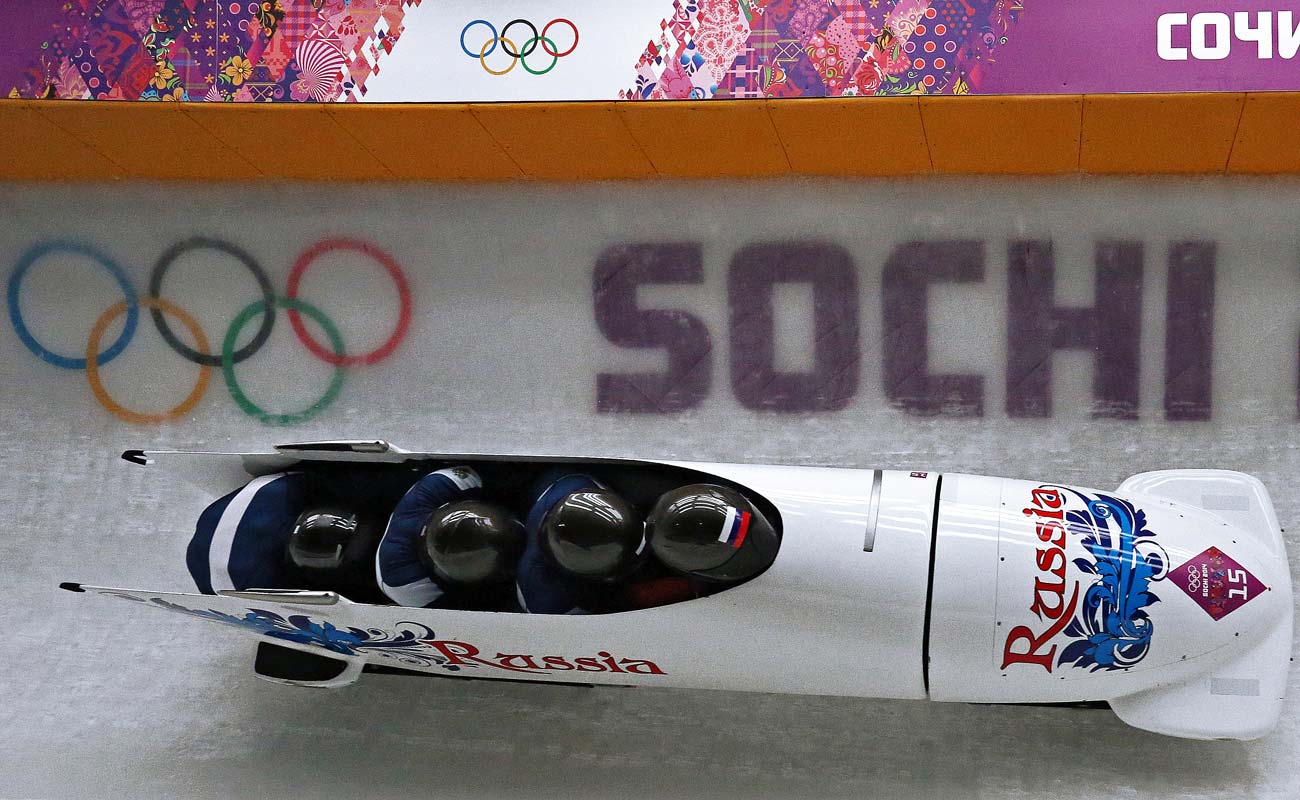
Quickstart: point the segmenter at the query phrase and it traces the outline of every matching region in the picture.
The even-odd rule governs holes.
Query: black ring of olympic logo
[[[532,54],[541,42],[541,35],[533,22],[519,17],[507,23],[502,29],[498,37],[502,49],[505,53],[513,58],[523,58]],[[512,52],[508,46],[509,41],[506,37],[511,27],[522,23],[531,29],[531,36],[527,43],[518,51]]]
[[[231,360],[237,365],[256,353],[265,343],[272,331],[275,319],[275,294],[266,272],[251,254],[236,245],[222,240],[201,236],[197,236],[174,244],[158,260],[151,274],[149,284],[149,296],[162,298],[162,285],[165,275],[179,257],[192,250],[211,249],[229,255],[244,265],[257,281],[263,297],[265,312],[260,326],[250,343],[234,353]],[[201,366],[222,367],[222,355],[201,353],[188,346],[174,334],[161,310],[154,308],[150,312],[158,332],[167,344],[181,356],[191,362]]]

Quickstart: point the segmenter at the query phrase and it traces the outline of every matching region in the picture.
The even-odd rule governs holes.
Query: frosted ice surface
[[[54,590],[60,580],[186,591],[182,557],[194,517],[209,498],[169,476],[117,460],[126,447],[244,450],[309,438],[384,437],[410,449],[624,455],[980,472],[1112,487],[1134,472],[1165,467],[1225,467],[1257,474],[1271,491],[1284,527],[1300,515],[1293,488],[1300,466],[1296,395],[1300,281],[1299,186],[1287,182],[1070,181],[1052,182],[776,182],[484,188],[347,186],[200,188],[164,185],[0,187],[0,267],[9,275],[28,248],[53,239],[90,243],[115,259],[142,295],[155,262],[173,244],[199,234],[230,239],[254,255],[281,296],[296,256],[326,236],[363,238],[393,254],[408,276],[415,310],[410,333],[388,361],[346,368],[337,401],[300,426],[268,427],[241,412],[218,369],[194,411],[164,426],[125,424],[97,405],[82,370],[58,368],[32,355],[9,324],[0,324],[0,402],[6,446],[0,452],[0,497],[8,521],[0,549],[5,645],[0,652],[0,797],[661,796],[1049,797],[1292,798],[1300,784],[1297,671],[1280,729],[1259,743],[1202,743],[1166,738],[1128,728],[1106,712],[660,690],[605,690],[369,676],[357,686],[329,693],[278,687],[253,678],[248,644],[231,631]],[[732,391],[727,265],[743,245],[785,240],[836,242],[851,254],[857,274],[862,355],[859,379],[843,410],[800,414],[746,409]],[[1143,243],[1138,420],[1093,419],[1093,359],[1081,351],[1055,354],[1050,416],[1023,420],[1006,414],[1007,241],[1019,238],[1053,241],[1059,305],[1091,304],[1096,243],[1119,238]],[[710,330],[712,376],[697,407],[678,414],[597,414],[596,374],[663,369],[663,354],[622,349],[603,338],[593,314],[593,267],[601,250],[621,242],[701,241],[704,273],[698,285],[643,287],[641,306],[686,309]],[[881,373],[889,338],[882,321],[882,266],[900,243],[960,239],[984,243],[983,278],[930,286],[929,372],[983,374],[984,415],[972,418],[910,416],[888,402]],[[1208,422],[1166,422],[1163,411],[1168,244],[1190,240],[1216,243],[1212,410]],[[39,260],[24,279],[18,308],[32,336],[59,354],[83,356],[92,323],[121,294],[93,262],[63,253]],[[325,255],[302,279],[301,294],[336,322],[351,354],[381,345],[393,323],[398,294],[384,272],[361,255]],[[108,394],[133,409],[164,410],[187,394],[200,370],[168,349],[145,313],[130,346],[100,373]],[[259,298],[256,283],[229,257],[202,250],[179,258],[162,291],[196,319],[215,348],[240,307]],[[277,412],[307,408],[333,375],[299,344],[282,314],[261,353],[235,368],[251,400]],[[806,320],[812,302],[797,290],[776,318],[778,367],[793,369],[815,351]],[[1288,533],[1294,575],[1300,542]]]

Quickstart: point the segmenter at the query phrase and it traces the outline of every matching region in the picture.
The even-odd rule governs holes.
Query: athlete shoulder
[[[406,493],[398,503],[394,511],[394,518],[416,515],[425,516],[445,504],[471,495],[481,489],[482,481],[477,472],[468,466],[457,466],[438,470],[421,477]]]

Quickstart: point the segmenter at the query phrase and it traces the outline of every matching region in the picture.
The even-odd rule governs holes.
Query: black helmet
[[[766,569],[774,559],[779,546],[779,537],[767,519],[738,491],[718,485],[693,484],[665,493],[656,504],[647,521],[647,532],[653,554],[670,569],[701,578],[727,582],[746,580]]]
[[[525,537],[523,526],[516,518],[498,506],[479,501],[467,500],[445,505],[434,511],[421,530],[417,550],[419,560],[439,584],[467,586],[504,582],[510,578],[524,549]]]
[[[309,509],[300,514],[295,523],[288,544],[288,560],[293,566],[310,573],[325,573],[338,570],[353,559],[352,549],[369,539],[372,525],[351,510],[332,506]]]
[[[574,577],[589,579],[616,579],[630,572],[637,564],[644,545],[644,524],[634,508],[618,494],[608,489],[599,488],[570,493],[553,506],[544,517],[541,531],[543,547],[557,566]]]

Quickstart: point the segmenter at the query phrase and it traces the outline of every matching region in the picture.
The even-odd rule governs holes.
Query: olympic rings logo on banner
[[[485,71],[496,76],[505,75],[521,64],[526,71],[535,75],[543,75],[553,70],[560,58],[567,56],[578,47],[579,33],[575,23],[567,19],[557,18],[550,21],[539,32],[535,24],[528,20],[520,18],[509,21],[499,32],[491,22],[483,19],[475,19],[466,24],[460,35],[460,45],[464,53],[471,59],[477,59]],[[571,45],[563,51],[559,50],[554,40],[547,36],[551,28],[558,24],[566,25],[571,29],[573,40]],[[485,26],[492,34],[475,53],[466,44],[465,38],[470,29],[478,25]],[[496,70],[488,66],[487,58],[499,47],[511,59],[508,67]],[[517,25],[527,26],[532,36],[525,40],[521,48],[509,36],[510,30]],[[546,66],[537,70],[526,61],[539,48],[553,60]]]
[[[118,418],[131,423],[151,424],[179,418],[192,411],[207,391],[213,368],[221,368],[230,395],[243,412],[268,424],[293,425],[315,417],[338,398],[346,367],[375,364],[388,358],[407,335],[412,315],[412,298],[405,274],[391,255],[367,241],[340,237],[325,239],[304,251],[293,264],[284,297],[276,296],[264,268],[246,251],[225,240],[199,236],[176,243],[159,258],[150,276],[148,296],[138,296],[123,268],[105,253],[89,245],[65,240],[48,241],[32,247],[19,259],[9,278],[7,292],[9,316],[20,341],[37,357],[59,368],[84,370],[93,395],[104,408]],[[109,307],[94,321],[83,356],[59,354],[41,344],[30,331],[21,313],[20,299],[23,280],[39,260],[58,252],[80,255],[100,264],[116,282],[125,297]],[[338,326],[318,308],[297,297],[301,279],[312,264],[324,254],[343,251],[364,254],[383,267],[397,287],[400,308],[392,333],[380,346],[368,353],[348,356]],[[110,396],[100,377],[100,368],[119,356],[132,341],[138,325],[141,306],[149,310],[153,322],[164,342],[176,353],[200,368],[193,390],[177,405],[163,413],[145,413],[129,409]],[[306,409],[288,413],[272,413],[256,405],[239,385],[234,367],[257,353],[268,340],[276,320],[276,309],[285,309],[295,335],[311,354],[336,368],[324,394]],[[220,341],[220,351],[213,354],[208,337],[190,313],[162,296],[162,284],[167,273],[182,254],[207,248],[233,257],[253,275],[263,296],[239,310]],[[242,331],[259,314],[262,319],[250,342],[236,351],[235,347]],[[103,349],[103,338],[111,323],[125,315],[123,328],[112,343]],[[303,315],[311,318],[324,331],[329,347],[316,340],[303,322]],[[196,347],[190,347],[178,338],[166,318],[172,318],[188,331]]]
[[[1199,592],[1202,581],[1200,572],[1196,564],[1187,564],[1187,573],[1188,591],[1195,593]]]

